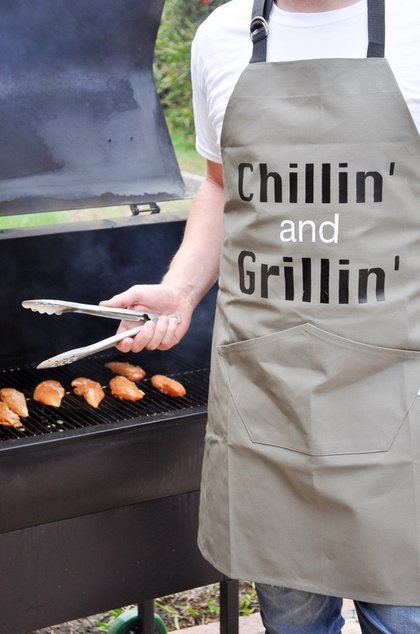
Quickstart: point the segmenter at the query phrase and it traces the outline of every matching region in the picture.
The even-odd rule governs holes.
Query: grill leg
[[[142,634],[155,634],[154,617],[154,600],[149,600],[138,603],[138,612],[141,616],[142,630]]]
[[[235,580],[229,580],[220,582],[220,634],[239,634],[239,582]]]
[[[229,580],[220,582],[220,634],[239,634],[239,582],[235,580]],[[142,628],[142,634],[155,634],[154,611],[154,600],[147,600],[138,604],[138,611],[141,616]]]

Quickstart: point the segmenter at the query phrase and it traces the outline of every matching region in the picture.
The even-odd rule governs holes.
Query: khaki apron
[[[199,544],[204,556],[226,575],[330,595],[395,605],[420,605],[420,146],[418,133],[387,61],[380,57],[383,43],[370,43],[374,56],[366,59],[328,59],[270,63],[257,62],[265,45],[265,23],[254,19],[254,59],[238,80],[227,109],[221,138],[226,193],[225,232],[214,339],[200,515]],[[380,0],[368,7],[370,40],[384,38]]]

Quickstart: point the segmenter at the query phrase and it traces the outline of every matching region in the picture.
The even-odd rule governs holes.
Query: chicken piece
[[[144,392],[137,387],[134,382],[130,380],[123,376],[115,376],[110,380],[109,384],[111,391],[112,395],[122,400],[132,401],[136,401],[140,400],[145,396]]]
[[[28,417],[29,414],[26,400],[25,395],[21,392],[13,388],[2,388],[0,391],[0,398],[14,413],[23,418]]]
[[[105,366],[113,372],[118,375],[123,376],[130,380],[134,382],[143,380],[146,376],[146,372],[139,366],[134,365],[127,362],[114,361],[106,363]]]
[[[75,394],[83,397],[88,404],[95,408],[97,408],[103,399],[105,395],[104,391],[102,387],[99,383],[88,378],[83,377],[79,377],[73,380],[71,384],[74,389]]]
[[[0,425],[17,429],[19,429],[23,427],[22,423],[18,415],[9,408],[5,402],[0,401]]]
[[[164,375],[155,375],[151,377],[151,382],[152,386],[164,394],[175,397],[180,397],[185,396],[186,390],[184,386],[179,382],[171,378]]]
[[[37,385],[34,391],[33,396],[34,400],[43,404],[55,407],[60,407],[63,396],[64,398],[65,392],[64,388],[58,381],[52,380],[45,380]]]

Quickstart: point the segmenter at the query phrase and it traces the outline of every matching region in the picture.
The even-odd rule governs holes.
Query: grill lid
[[[185,191],[153,80],[152,68],[154,48],[164,0],[53,0],[3,0],[0,20],[0,59],[4,60],[0,80],[0,215],[150,202],[184,198]]]

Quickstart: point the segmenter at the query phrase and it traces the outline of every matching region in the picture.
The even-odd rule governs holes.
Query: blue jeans
[[[342,600],[338,598],[263,584],[255,584],[261,611],[261,615],[267,634],[340,634],[344,621],[341,614]],[[354,601],[361,630],[365,634],[420,634],[420,607],[411,607],[393,606]]]

